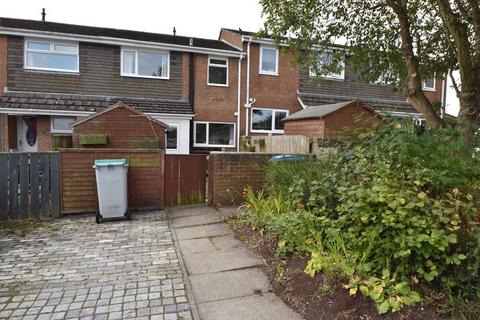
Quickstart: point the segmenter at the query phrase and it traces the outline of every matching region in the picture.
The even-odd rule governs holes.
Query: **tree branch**
[[[399,21],[400,27],[401,47],[407,68],[408,74],[408,79],[406,89],[406,94],[416,109],[422,113],[429,124],[433,127],[444,127],[444,122],[434,109],[431,103],[425,95],[422,88],[421,78],[419,70],[419,62],[414,50],[414,41],[412,33],[411,24],[408,15],[407,0],[387,0],[387,2],[393,10]]]
[[[449,70],[449,76],[452,82],[452,85],[456,93],[457,98],[460,98],[460,94],[461,92],[457,83],[453,75],[453,70]]]

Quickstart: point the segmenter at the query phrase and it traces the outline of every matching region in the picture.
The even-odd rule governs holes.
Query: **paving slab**
[[[197,205],[193,206],[188,206],[174,207],[168,210],[168,211],[167,215],[172,218],[175,218],[192,216],[211,213],[209,214],[216,214],[217,212],[216,210],[212,210],[212,208],[205,205]]]
[[[218,250],[226,250],[236,248],[244,247],[244,245],[240,240],[236,239],[230,234],[228,234],[230,235],[213,237],[209,238],[210,240],[213,244]]]
[[[247,320],[301,320],[302,318],[285,304],[274,294],[264,294],[262,295],[250,295],[245,297],[214,301],[205,303],[198,304],[199,313],[202,320]]]
[[[216,246],[214,246],[214,245],[210,238],[201,238],[197,239],[190,239],[180,240],[178,241],[181,252],[185,255],[213,251],[218,250]]]
[[[189,227],[192,226],[205,225],[214,223],[218,223],[223,221],[219,214],[215,213],[206,213],[204,214],[200,214],[192,216],[180,217],[174,217],[171,226],[175,228]]]
[[[245,248],[236,248],[238,249],[226,250],[218,250],[220,251],[201,253],[197,254],[183,255],[186,268],[189,275],[207,273],[211,273],[257,266],[261,265],[261,262],[252,252]]]
[[[229,234],[232,234],[232,231],[223,223],[217,223],[213,224],[198,226],[179,228],[175,228],[178,241],[179,240],[191,239],[212,237]]]
[[[245,296],[261,292],[268,292],[269,288],[269,281],[261,269],[256,267],[239,270],[193,275],[190,276],[190,281],[194,294],[198,298],[196,299],[197,303],[207,302]]]

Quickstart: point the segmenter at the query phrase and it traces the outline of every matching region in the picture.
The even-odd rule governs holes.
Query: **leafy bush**
[[[480,300],[480,236],[477,207],[480,184],[480,167],[471,150],[465,150],[457,132],[449,129],[437,130],[428,129],[423,134],[415,134],[407,123],[391,123],[377,130],[362,134],[358,140],[347,146],[348,153],[333,155],[328,159],[293,163],[275,163],[270,166],[268,176],[268,196],[249,194],[247,201],[252,208],[245,216],[251,225],[260,223],[266,231],[278,234],[282,251],[299,250],[311,252],[312,258],[306,270],[311,275],[322,270],[327,276],[343,279],[351,294],[359,292],[375,300],[379,313],[400,310],[404,304],[412,304],[422,300],[417,292],[420,287],[442,288],[449,297]],[[275,203],[272,210],[267,206],[260,206],[257,202]],[[262,215],[255,211],[259,206],[263,211]]]

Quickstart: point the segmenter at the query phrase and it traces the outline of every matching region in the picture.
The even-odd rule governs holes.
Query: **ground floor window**
[[[71,125],[76,121],[76,117],[56,116],[52,116],[51,119],[51,132],[54,133],[72,133],[72,127]]]
[[[166,131],[166,149],[170,149],[177,150],[178,148],[178,126],[176,125],[169,125],[169,127]]]
[[[284,126],[282,120],[287,117],[289,113],[288,110],[267,109],[261,108],[252,108],[251,115],[251,132],[263,132],[284,133]]]
[[[215,147],[235,147],[235,123],[205,122],[195,122],[194,129],[194,146]]]

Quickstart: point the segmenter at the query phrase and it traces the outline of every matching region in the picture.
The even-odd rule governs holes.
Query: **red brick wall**
[[[37,135],[38,151],[51,151],[52,149],[51,123],[50,116],[37,116]]]
[[[229,44],[238,48],[242,48],[243,46],[242,40],[242,36],[236,33],[233,33],[229,31],[222,29],[220,33],[219,38],[221,40],[223,40]]]
[[[130,149],[138,148],[138,141],[153,140],[159,139],[160,150],[165,148],[165,130],[166,128],[155,122],[151,122],[144,116],[138,114],[127,108],[119,107],[79,124],[73,128],[73,147],[82,147],[79,143],[81,134],[107,134],[107,145],[97,146],[103,148],[132,148]]]
[[[248,153],[237,153],[233,152],[229,153],[212,152],[209,157],[209,193],[209,201],[211,205],[218,206],[223,206],[236,205],[243,202],[242,191],[248,185],[255,190],[263,188],[265,181],[265,166],[274,154]]]
[[[194,110],[196,114],[194,120],[201,121],[213,121],[236,122],[236,118],[234,114],[237,110],[238,80],[238,59],[233,58],[229,58],[228,63],[228,87],[208,85],[208,55],[198,54],[195,57],[195,101]]]
[[[324,138],[324,119],[306,119],[308,120],[286,121],[284,124],[284,131],[286,135],[303,135],[314,138]]]
[[[291,52],[279,51],[278,72],[278,76],[259,74],[260,45],[252,43],[250,50],[250,96],[256,99],[254,106],[259,107],[282,109],[288,109],[291,114],[301,109],[297,97],[297,90],[299,89],[300,73],[298,67],[293,67],[289,64],[294,58]]]
[[[424,92],[428,99],[433,102],[434,101],[442,101],[442,95],[443,85],[443,81],[441,80],[436,80],[435,87],[435,91],[425,91],[424,89]]]

